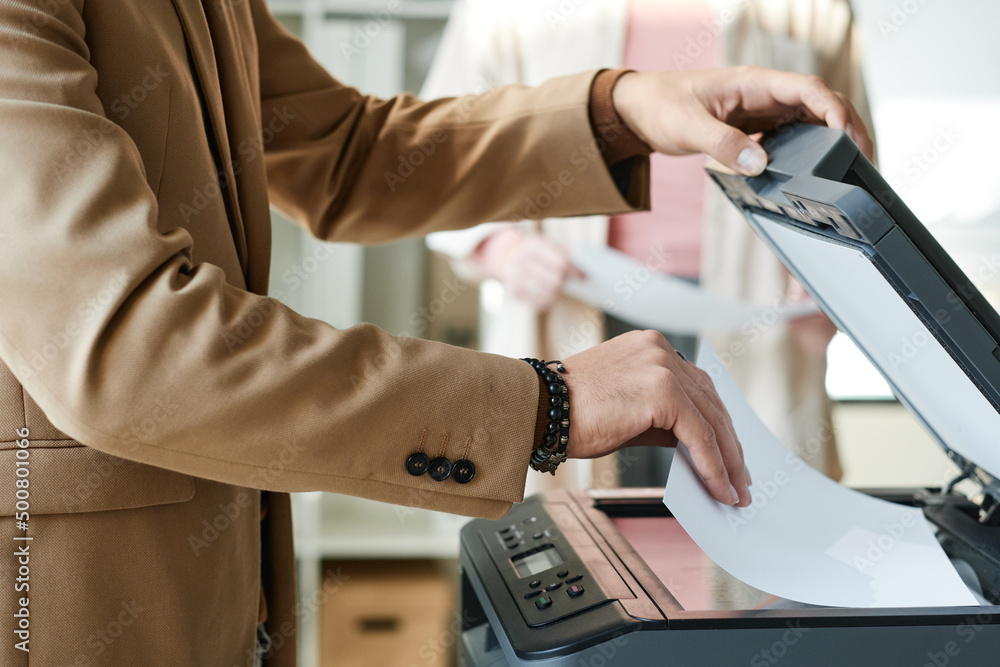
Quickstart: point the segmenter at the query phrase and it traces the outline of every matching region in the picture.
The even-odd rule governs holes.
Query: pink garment
[[[676,276],[696,278],[700,275],[704,196],[706,188],[705,156],[670,157],[654,153],[651,157],[651,211],[612,217],[609,230],[609,245],[643,262],[650,268]],[[719,66],[722,58],[722,45],[715,10],[709,3],[695,0],[631,0],[623,67],[643,71],[705,69]]]

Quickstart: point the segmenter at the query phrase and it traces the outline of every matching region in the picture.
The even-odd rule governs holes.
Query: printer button
[[[566,580],[567,585],[568,584],[572,584],[577,582],[581,580],[583,577],[582,575],[576,575]]]
[[[533,588],[537,588],[541,585],[541,581],[537,580],[534,580],[529,583],[529,587],[535,589]]]
[[[541,595],[541,591],[531,591],[525,594],[524,597],[526,599],[531,599],[540,595]]]
[[[568,588],[566,592],[570,598],[576,598],[584,593],[584,587],[577,585],[573,585]]]
[[[559,578],[563,578],[567,577],[569,573],[568,572],[567,570],[562,570],[557,573],[557,577]]]
[[[553,591],[558,589],[562,586],[562,582],[557,582],[549,585],[544,589],[547,591]]]
[[[548,596],[540,597],[535,601],[535,605],[538,609],[543,610],[548,608],[552,605],[553,599]]]

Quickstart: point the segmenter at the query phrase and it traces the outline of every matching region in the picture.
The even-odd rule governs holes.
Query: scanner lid
[[[841,131],[810,125],[793,125],[765,136],[764,145],[772,160],[761,176],[745,177],[710,168],[708,173],[744,215],[751,226],[840,329],[850,337],[891,386],[897,397],[919,420],[961,470],[962,476],[978,482],[984,490],[983,508],[993,515],[1000,493],[1000,316],[848,137]]]

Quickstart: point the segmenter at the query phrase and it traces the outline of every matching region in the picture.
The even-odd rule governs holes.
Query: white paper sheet
[[[747,508],[727,507],[712,499],[681,446],[673,461],[664,496],[665,503],[700,548],[722,568],[751,586],[780,597],[808,604],[843,607],[976,606],[977,602],[934,537],[921,511],[873,498],[847,488],[818,473],[780,443],[753,412],[707,341],[702,340],[697,364],[710,373],[732,417],[753,481],[753,503]]]
[[[813,302],[789,304],[781,294],[776,294],[772,304],[762,307],[746,302],[722,298],[709,293],[690,283],[655,271],[657,257],[653,252],[648,266],[625,254],[610,248],[580,245],[571,254],[571,261],[586,275],[586,279],[568,281],[564,289],[568,295],[590,304],[636,326],[679,334],[696,335],[706,332],[720,333],[739,330],[746,325],[752,326],[755,322],[770,326],[779,321],[815,313],[819,310]]]

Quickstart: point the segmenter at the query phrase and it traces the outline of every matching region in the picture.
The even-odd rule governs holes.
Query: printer
[[[818,607],[775,598],[736,579],[714,564],[687,534],[662,502],[663,489],[559,490],[532,496],[499,521],[472,520],[461,530],[460,549],[462,631],[459,640],[459,664],[468,667],[515,665],[583,667],[666,665],[692,666],[773,666],[986,667],[1000,663],[1000,317],[845,134],[822,126],[792,125],[764,137],[771,163],[760,177],[744,177],[709,169],[711,177],[814,299],[882,373],[898,397],[935,438],[962,472],[942,488],[865,490],[882,499],[921,509],[957,570],[982,601],[981,607],[851,608]]]

